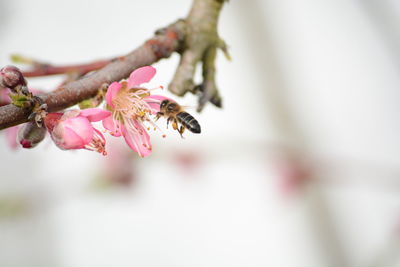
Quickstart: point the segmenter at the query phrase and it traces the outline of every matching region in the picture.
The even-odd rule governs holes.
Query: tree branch
[[[82,64],[59,66],[51,65],[53,64],[39,63],[37,62],[33,63],[34,67],[32,70],[22,72],[23,76],[27,78],[32,77],[39,77],[44,76],[61,74],[76,73],[83,75],[91,71],[97,70],[104,67],[116,59],[112,59],[110,60],[100,60],[86,64]]]
[[[195,39],[201,40],[201,52],[205,47],[216,46],[216,41],[217,32],[216,28],[219,13],[223,4],[224,0],[194,0],[193,5],[186,20],[179,20],[165,28],[157,31],[154,37],[148,40],[142,45],[127,55],[122,57],[117,58],[99,70],[93,73],[71,82],[67,83],[51,93],[39,95],[47,105],[49,113],[64,109],[74,105],[84,100],[95,96],[104,85],[126,78],[134,70],[142,66],[150,65],[163,58],[167,58],[174,52],[184,53],[185,50],[191,48],[196,44]],[[11,104],[0,107],[0,130],[9,127],[26,122],[32,110],[28,109],[19,108]],[[44,71],[41,75],[55,74],[65,70],[58,69],[50,73]],[[180,91],[175,93],[182,96],[184,90],[186,91],[192,88],[185,88]],[[40,76],[40,73],[25,73],[29,76]],[[88,64],[83,66],[86,73],[88,70],[88,66],[93,67]],[[193,30],[198,23],[197,30]],[[203,23],[209,20],[209,24]],[[190,24],[190,31],[187,29]],[[214,92],[213,96],[218,93]]]
[[[48,111],[52,112],[64,109],[76,104],[84,100],[95,96],[103,84],[108,84],[128,77],[131,72],[139,67],[152,64],[163,58],[169,57],[171,53],[179,49],[181,39],[184,34],[185,25],[183,21],[179,21],[169,26],[161,32],[160,31],[152,38],[126,56],[120,57],[96,72],[90,75],[84,77],[76,81],[71,82],[52,92],[47,94],[39,95],[48,106]],[[26,122],[31,112],[30,110],[19,108],[11,104],[0,107],[0,129],[2,129],[22,123]]]

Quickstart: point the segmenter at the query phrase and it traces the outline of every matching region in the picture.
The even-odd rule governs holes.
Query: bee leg
[[[167,128],[168,130],[168,126],[169,124],[172,119],[172,117],[169,117],[167,120]]]
[[[185,128],[182,124],[179,130],[179,131],[181,138],[183,138],[184,140],[183,134],[186,128]]]
[[[178,122],[176,118],[173,118],[173,122],[172,125],[174,130],[178,130]]]
[[[155,121],[157,121],[161,116],[165,115],[163,113],[159,112],[156,114]]]

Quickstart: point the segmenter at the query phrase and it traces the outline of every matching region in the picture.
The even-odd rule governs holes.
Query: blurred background
[[[203,133],[196,135],[186,132],[184,140],[171,130],[165,130],[167,138],[163,139],[159,130],[152,133],[154,155],[144,159],[128,151],[121,140],[108,136],[109,157],[87,151],[60,151],[48,138],[33,150],[10,149],[3,130],[0,136],[0,266],[26,267],[35,266],[69,267],[110,266],[232,266],[316,267],[400,266],[400,25],[400,2],[395,0],[312,0],[289,1],[281,0],[231,0],[223,9],[219,25],[220,35],[228,42],[233,59],[230,63],[220,53],[217,63],[217,80],[225,107],[221,110],[209,105],[200,115],[188,108],[201,124]],[[10,54],[18,53],[56,64],[82,63],[126,54],[152,35],[155,30],[185,16],[192,3],[188,0],[106,1],[0,0],[0,66],[10,64]],[[158,72],[149,87],[169,84],[180,57],[173,56],[154,65]],[[62,77],[29,79],[30,87],[46,91],[55,87]],[[188,95],[177,101],[194,108],[197,102],[194,96]],[[165,128],[166,120],[160,120],[160,127]]]

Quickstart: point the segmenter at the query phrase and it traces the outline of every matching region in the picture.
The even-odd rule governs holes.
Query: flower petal
[[[65,128],[66,129],[70,129],[83,140],[84,144],[85,145],[92,141],[94,132],[93,127],[88,120],[84,117],[76,117],[74,118],[68,119],[60,123],[60,126]],[[64,133],[63,139],[67,142],[70,137],[66,134],[70,132],[69,131]]]
[[[111,112],[109,111],[98,108],[89,108],[87,109],[81,110],[80,115],[85,117],[91,122],[99,121],[102,120],[111,115]]]
[[[151,95],[143,98],[151,108],[153,111],[152,113],[154,114],[160,111],[160,103],[164,100],[168,100],[176,102],[170,98],[164,96],[158,95]]]
[[[146,157],[150,155],[152,151],[150,140],[150,137],[144,127],[136,121],[134,121],[134,125],[136,126],[138,131],[137,132],[127,131],[125,127],[123,125],[122,129],[122,133],[128,146],[139,154],[140,157]]]
[[[118,82],[113,82],[108,88],[105,98],[106,98],[106,102],[109,106],[114,107],[114,104],[113,106],[112,101],[121,88],[123,86]]]
[[[128,88],[131,88],[140,84],[149,82],[154,76],[156,74],[156,70],[154,67],[150,66],[146,66],[137,69],[132,72],[128,80]]]
[[[50,134],[54,142],[59,148],[64,149],[81,149],[92,140],[93,136],[93,127],[87,119],[83,117],[76,117],[65,120],[62,120],[58,122],[50,133]]]
[[[102,124],[103,122],[103,127],[109,131],[111,135],[117,137],[122,136],[120,128],[122,127],[117,124],[119,123],[115,121],[112,117],[113,116],[106,117],[108,118],[103,119]]]
[[[66,126],[63,130],[63,134],[64,138],[59,140],[59,142],[55,142],[57,146],[63,149],[82,149],[87,143],[72,129]]]
[[[58,124],[63,115],[63,113],[48,113],[46,117],[44,119],[44,123],[49,132],[51,133],[56,125]]]

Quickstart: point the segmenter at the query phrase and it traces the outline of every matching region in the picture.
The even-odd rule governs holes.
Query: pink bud
[[[26,86],[26,82],[21,72],[17,67],[13,66],[5,66],[7,67],[3,67],[0,71],[0,84],[4,87],[10,88],[12,89],[16,87],[17,86]]]
[[[38,127],[36,123],[34,122],[29,122],[25,124],[18,130],[17,138],[17,142],[20,143],[23,148],[33,148],[45,138],[46,130],[44,127]]]
[[[102,114],[105,112],[105,115],[109,116],[109,112],[98,109],[92,109],[88,112],[84,112],[79,110],[72,110],[65,113],[50,113],[45,117],[44,122],[55,144],[60,148],[64,150],[75,149],[86,149],[96,151],[105,155],[105,140],[101,132],[94,128],[91,123],[92,116],[97,117],[93,113],[97,111]]]

